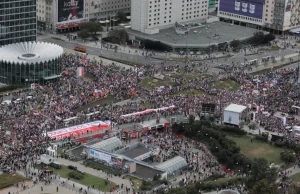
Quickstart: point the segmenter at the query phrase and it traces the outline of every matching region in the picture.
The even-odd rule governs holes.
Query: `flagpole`
[[[110,122],[111,127],[111,131],[113,127],[112,126],[112,119],[113,105],[113,100],[111,103],[111,116],[110,120],[111,124]]]

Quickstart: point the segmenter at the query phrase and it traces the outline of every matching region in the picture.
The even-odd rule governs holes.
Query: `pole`
[[[187,44],[187,39],[186,41],[186,54],[185,61],[185,65],[187,65],[188,54],[187,51],[188,53]]]
[[[111,131],[113,127],[112,123],[112,119],[113,107],[113,100],[111,103],[111,119],[110,121]]]

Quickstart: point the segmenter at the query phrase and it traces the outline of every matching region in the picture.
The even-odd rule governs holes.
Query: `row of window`
[[[12,9],[0,9],[0,15],[5,15],[16,14],[28,12],[36,12],[36,8],[35,6],[31,6],[29,7],[16,8]]]
[[[25,36],[21,37],[17,37],[6,39],[1,39],[0,37],[0,45],[5,45],[14,43],[19,42],[34,41],[36,40],[36,33],[35,35],[31,35],[24,37]]]
[[[1,1],[0,5],[0,9],[6,8],[5,9],[20,7],[29,6],[36,5],[36,1],[34,0],[20,0],[16,2],[15,2],[12,0],[6,0],[5,2]]]
[[[20,20],[5,21],[4,19],[4,21],[0,21],[0,26],[10,27],[14,27],[20,25],[20,26],[28,24],[35,24],[36,22],[36,17],[32,18],[28,18]]]
[[[238,15],[226,12],[219,11],[221,12],[218,12],[222,15],[230,16],[231,17],[238,18],[250,21],[257,22],[262,22],[262,20],[261,19],[253,18],[245,16]]]

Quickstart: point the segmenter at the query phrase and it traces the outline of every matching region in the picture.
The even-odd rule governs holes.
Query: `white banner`
[[[111,163],[111,155],[110,155],[103,153],[93,150],[90,150],[90,156],[91,156],[98,159],[105,161],[109,163]]]

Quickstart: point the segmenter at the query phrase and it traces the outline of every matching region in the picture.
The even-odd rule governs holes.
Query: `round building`
[[[43,83],[49,80],[54,79],[60,76],[61,70],[61,58],[63,54],[63,48],[60,46],[55,44],[43,42],[22,42],[20,43],[10,44],[0,48],[0,83],[22,85],[20,84],[39,83]]]

